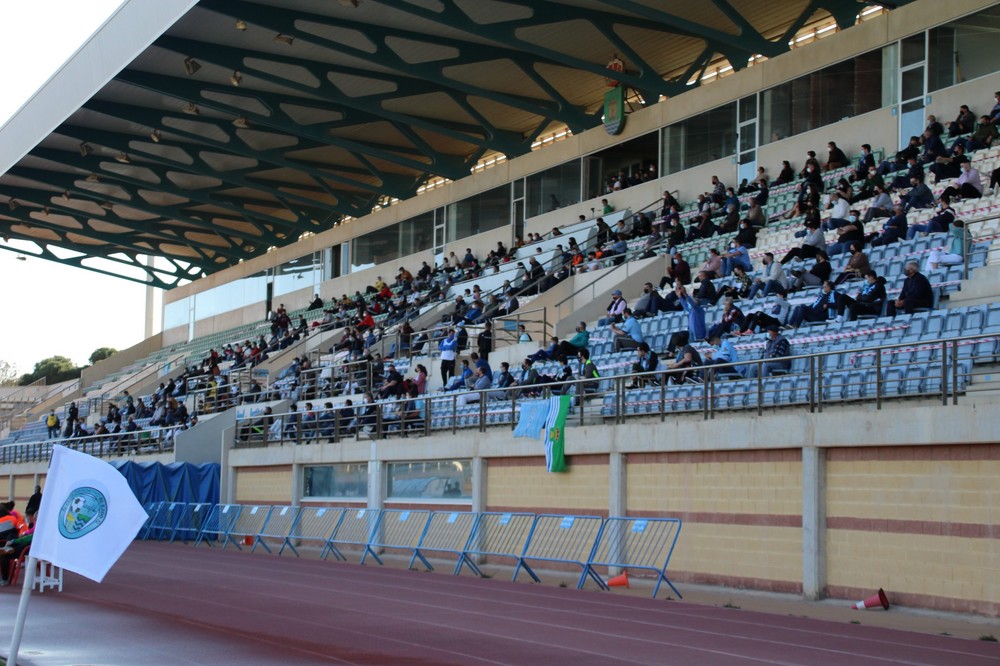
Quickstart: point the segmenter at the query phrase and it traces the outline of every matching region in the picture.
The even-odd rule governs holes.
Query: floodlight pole
[[[36,558],[29,556],[26,563],[26,570],[14,628],[7,660],[8,666],[16,666],[18,653],[24,626],[30,594],[34,585],[35,574],[37,566],[37,562]]]

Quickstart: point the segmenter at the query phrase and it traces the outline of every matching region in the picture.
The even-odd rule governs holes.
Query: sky
[[[128,281],[31,257],[21,262],[13,252],[0,249],[0,300],[7,319],[0,331],[0,359],[16,365],[20,373],[30,372],[37,361],[56,355],[67,356],[79,365],[85,365],[90,354],[99,347],[127,348],[143,340],[145,287]],[[0,127],[28,100],[121,4],[121,0],[1,0],[0,5],[0,25],[4,26],[4,37],[0,42],[0,62],[8,63],[3,69],[4,92],[0,97]]]

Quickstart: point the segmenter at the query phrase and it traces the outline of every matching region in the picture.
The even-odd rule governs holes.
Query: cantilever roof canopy
[[[577,133],[599,124],[608,75],[629,88],[640,105],[683,92],[721,57],[740,70],[753,55],[774,56],[787,50],[789,39],[809,22],[833,17],[841,28],[853,25],[859,12],[871,3],[858,0],[709,0],[699,3],[636,0],[202,0],[0,178],[0,247],[168,288],[296,241],[302,233],[327,230],[346,217],[360,217],[390,198],[408,199],[429,177],[462,178],[488,152],[518,157],[545,131],[564,126]],[[606,67],[615,54],[625,62],[622,73],[610,72]],[[155,267],[145,265],[148,256],[162,257]]]

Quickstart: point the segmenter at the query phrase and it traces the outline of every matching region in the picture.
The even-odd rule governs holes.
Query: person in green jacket
[[[586,350],[589,344],[589,332],[587,331],[585,322],[580,322],[575,329],[576,333],[571,339],[562,341],[556,351],[556,357],[563,354],[569,358],[575,357],[582,350]]]
[[[948,232],[949,243],[947,253],[940,248],[933,249],[929,254],[926,269],[933,269],[943,266],[961,265],[964,261],[965,248],[972,243],[971,235],[962,220],[956,220],[950,226]]]

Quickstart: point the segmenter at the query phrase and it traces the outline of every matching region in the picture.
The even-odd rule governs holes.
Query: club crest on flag
[[[67,539],[78,539],[96,530],[106,519],[108,512],[108,504],[105,494],[92,486],[80,486],[71,491],[62,505],[60,512],[60,520],[58,525],[59,533]]]

